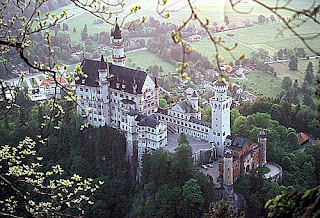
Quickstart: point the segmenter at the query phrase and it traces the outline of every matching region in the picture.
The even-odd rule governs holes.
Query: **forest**
[[[24,139],[26,135],[36,142],[36,149],[38,157],[43,157],[41,172],[49,170],[54,164],[59,164],[64,169],[63,178],[75,174],[94,179],[92,183],[103,183],[89,199],[95,204],[83,206],[87,217],[196,217],[200,217],[209,210],[210,203],[215,199],[212,178],[200,172],[193,163],[191,146],[182,133],[177,142],[179,146],[173,154],[161,149],[144,154],[142,163],[143,169],[140,183],[135,182],[130,175],[130,168],[124,157],[126,148],[124,136],[111,127],[91,128],[81,130],[81,117],[77,116],[74,106],[65,100],[61,100],[60,104],[67,108],[55,122],[59,128],[51,126],[43,126],[45,114],[49,112],[49,107],[45,104],[33,104],[21,92],[18,96],[17,101],[22,107],[18,110],[12,110],[8,112],[4,107],[1,111],[0,130],[0,144],[14,146]],[[267,201],[279,194],[292,191],[308,189],[320,184],[320,147],[313,145],[307,145],[304,150],[301,150],[296,137],[296,131],[289,116],[293,114],[295,109],[285,102],[277,103],[271,99],[264,99],[249,105],[244,104],[240,109],[231,109],[232,132],[246,138],[256,143],[258,133],[262,128],[268,132],[267,151],[267,160],[283,166],[283,179],[279,184],[271,182],[265,179],[260,171],[254,171],[248,176],[242,174],[235,186],[236,191],[244,196],[247,205],[243,208],[247,217],[254,217],[268,214],[264,207]],[[270,107],[278,109],[277,113],[268,114]],[[43,142],[39,135],[48,135],[48,139]],[[7,192],[1,192],[1,199],[6,197]],[[5,172],[6,168],[1,168],[1,173]],[[285,111],[286,106],[290,113]],[[24,212],[18,210],[18,214]],[[23,189],[24,185],[18,187]]]

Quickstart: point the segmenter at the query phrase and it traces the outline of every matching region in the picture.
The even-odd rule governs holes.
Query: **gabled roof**
[[[197,111],[192,108],[188,101],[182,101],[178,103],[178,104],[182,109],[185,113],[197,113]]]
[[[41,84],[39,85],[42,86],[43,86],[48,83],[50,84],[54,84],[55,82],[56,81],[52,78],[50,78],[42,80]],[[56,80],[58,82],[63,84],[68,82],[67,81],[67,80],[61,77],[57,77]]]
[[[83,78],[85,81],[84,85],[92,87],[96,87],[99,86],[98,79],[99,81],[99,76],[98,71],[100,67],[100,61],[92,60],[88,59],[84,59],[81,64],[82,72],[87,75],[87,78],[84,78],[81,74],[79,77],[81,78],[75,82],[79,85],[83,84],[82,82]]]
[[[298,141],[300,145],[306,142],[311,138],[305,134],[306,133],[300,132],[301,133],[297,134]]]
[[[159,122],[153,113],[152,115],[146,116],[141,119],[138,124],[140,126],[145,126],[149,127],[154,128],[159,124]]]
[[[109,63],[109,70],[112,75],[114,75],[110,81],[110,87],[114,89],[121,90],[123,90],[128,93],[134,94],[133,89],[133,85],[135,84],[137,85],[136,94],[141,94],[142,88],[146,79],[147,75],[147,73],[145,72],[120,66],[112,65],[114,64]],[[117,87],[117,83],[120,83],[120,87],[118,89]],[[122,84],[126,87],[122,89]]]
[[[148,73],[145,72],[120,66],[113,65],[112,63],[105,63],[105,67],[109,66],[109,73],[114,76],[110,80],[110,87],[114,89],[121,90],[128,93],[134,94],[133,89],[133,84],[136,84],[137,88],[136,89],[136,94],[140,94],[144,83]],[[81,86],[83,78],[85,81],[84,85],[88,86],[95,87],[99,86],[99,74],[98,70],[102,68],[99,67],[103,66],[102,60],[98,61],[96,60],[84,59],[81,64],[82,71],[87,75],[87,79],[80,75],[80,79],[76,83]],[[116,86],[118,82],[119,86]]]
[[[245,140],[246,142],[245,138],[244,138],[237,136],[236,136],[233,141],[231,146],[232,150],[239,151],[241,151],[243,148],[245,144]]]

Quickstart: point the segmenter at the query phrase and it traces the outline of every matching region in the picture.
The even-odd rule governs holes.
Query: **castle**
[[[232,98],[227,96],[228,84],[222,78],[214,83],[214,88],[215,92],[214,97],[210,99],[210,103],[212,110],[212,122],[210,123],[201,120],[201,114],[198,108],[199,97],[196,92],[190,93],[185,100],[178,103],[171,108],[163,109],[159,108],[159,88],[156,78],[152,79],[146,72],[125,67],[125,62],[126,58],[124,50],[124,41],[118,24],[116,24],[114,29],[111,30],[112,63],[107,63],[103,57],[99,60],[94,60],[84,59],[81,64],[82,71],[86,75],[80,75],[76,83],[76,93],[79,97],[77,101],[77,111],[79,115],[87,114],[87,122],[91,125],[95,127],[107,125],[115,128],[124,133],[127,141],[127,157],[129,161],[133,161],[137,164],[136,171],[137,178],[139,178],[141,170],[141,161],[142,155],[145,151],[159,148],[167,145],[168,131],[175,133],[183,133],[194,138],[208,141],[212,145],[210,161],[218,157],[224,157],[224,165],[222,165],[224,178],[229,178],[228,183],[238,174],[236,169],[243,167],[243,161],[248,161],[256,166],[259,161],[260,166],[261,158],[266,156],[261,154],[266,151],[261,142],[256,146],[247,146],[230,140],[230,109],[232,102]],[[237,150],[240,145],[241,151]],[[248,155],[252,153],[257,155]]]

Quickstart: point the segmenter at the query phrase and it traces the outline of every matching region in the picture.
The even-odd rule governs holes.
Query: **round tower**
[[[210,103],[212,111],[212,124],[211,129],[209,135],[209,141],[213,144],[217,151],[217,156],[223,157],[226,144],[226,137],[231,134],[230,127],[230,109],[232,102],[232,98],[227,96],[228,84],[223,78],[219,78],[214,84],[214,97],[210,99]]]
[[[265,165],[266,163],[266,150],[267,136],[266,132],[262,130],[258,135],[258,140],[259,150],[260,148],[259,152],[260,160],[259,159],[259,164],[261,167]]]
[[[118,24],[119,23],[116,23],[115,28],[111,30],[110,39],[110,41],[112,49],[112,54],[113,64],[119,66],[125,66],[125,62],[126,58],[124,51],[124,43],[120,28]]]
[[[233,154],[231,150],[227,148],[224,154],[224,160],[223,158],[224,164],[223,182],[223,185],[229,187],[233,186]]]

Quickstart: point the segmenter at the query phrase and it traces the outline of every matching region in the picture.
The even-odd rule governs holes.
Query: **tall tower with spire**
[[[212,111],[212,126],[211,130],[209,134],[209,141],[214,145],[216,149],[217,155],[221,157],[224,155],[224,151],[226,144],[226,138],[230,133],[230,109],[232,102],[232,98],[227,96],[228,84],[223,78],[219,78],[214,84],[214,90],[215,92],[214,97],[210,98],[210,103]]]
[[[109,88],[110,84],[109,80],[111,75],[109,73],[109,68],[107,63],[104,59],[103,55],[101,56],[100,65],[98,70],[99,76],[99,92],[104,94],[101,95],[101,101],[98,103],[100,107],[103,111],[102,114],[104,122],[105,124],[110,125],[111,120],[110,115],[110,107]]]
[[[116,23],[115,28],[111,30],[111,32],[110,37],[111,37],[110,41],[112,49],[112,54],[113,64],[119,66],[125,66],[126,54],[125,56],[124,49],[124,43],[120,28],[116,20]]]

